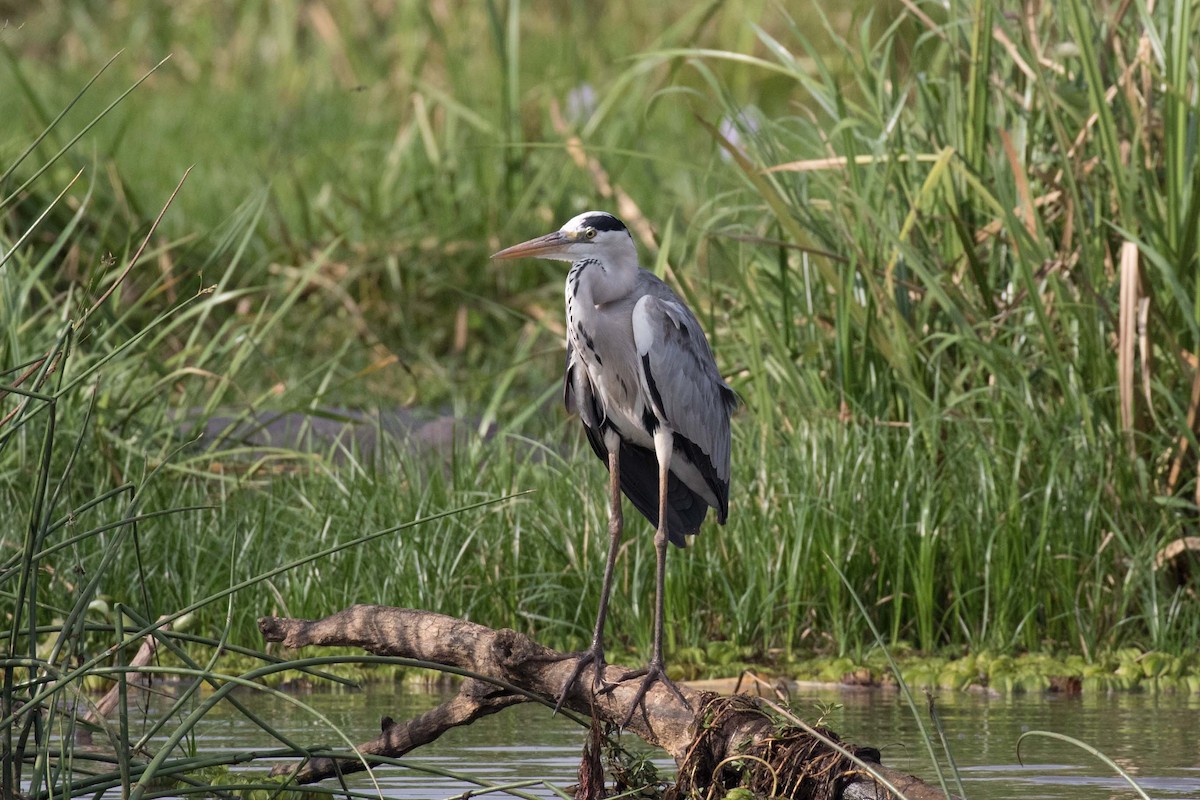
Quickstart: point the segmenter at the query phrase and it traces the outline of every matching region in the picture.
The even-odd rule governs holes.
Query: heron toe
[[[592,686],[593,694],[605,692],[612,684],[608,684],[603,677],[607,666],[602,647],[593,646],[587,650],[567,656],[576,658],[576,662],[570,674],[561,687],[554,709],[554,715],[558,712],[563,704],[568,693],[573,685],[580,677],[590,664],[594,669]]]
[[[645,711],[645,698],[649,690],[654,683],[662,683],[686,708],[691,709],[690,704],[673,681],[668,678],[662,660],[652,659],[646,667],[624,673],[615,684],[608,684],[601,693],[609,693],[618,685],[640,677],[641,682],[628,711],[620,726],[624,730],[631,721],[636,710],[641,705]]]

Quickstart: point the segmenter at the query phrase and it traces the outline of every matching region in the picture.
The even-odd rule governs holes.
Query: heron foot
[[[594,669],[592,688],[594,694],[609,690],[614,684],[609,684],[604,678],[604,674],[607,667],[602,646],[594,644],[588,650],[572,653],[557,655],[549,659],[557,661],[574,658],[576,663],[568,677],[563,683],[552,713],[556,715],[561,708],[569,691],[590,664]]]
[[[655,683],[661,683],[687,708],[691,711],[691,705],[684,697],[675,683],[668,678],[662,660],[655,658],[650,661],[646,667],[622,674],[616,683],[606,685],[599,693],[610,693],[618,684],[641,677],[641,683],[626,715],[620,726],[622,730],[627,727],[631,721],[635,712],[640,705],[645,712],[645,698],[651,686]]]

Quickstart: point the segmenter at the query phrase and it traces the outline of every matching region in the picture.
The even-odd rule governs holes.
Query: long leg
[[[559,710],[570,688],[590,663],[594,666],[593,690],[604,685],[604,673],[607,665],[604,656],[603,636],[615,564],[623,529],[623,520],[620,485],[619,460],[620,439],[614,431],[605,431],[605,445],[608,451],[608,463],[610,475],[609,488],[610,492],[609,525],[610,544],[603,577],[602,592],[590,648],[579,655],[574,668],[562,687],[555,709],[555,713]]]
[[[644,676],[622,726],[628,725],[637,707],[642,704],[649,689],[655,682],[662,682],[687,707],[687,702],[677,687],[667,677],[663,655],[665,603],[665,570],[668,540],[668,486],[670,471],[670,463],[673,450],[673,433],[660,428],[655,437],[655,448],[659,466],[659,488],[658,525],[654,540],[656,552],[656,584],[653,652],[647,667],[622,676],[621,681],[640,675]]]
[[[602,592],[592,642],[592,650],[597,653],[595,685],[602,681],[605,664],[603,657],[603,636],[611,590],[615,564],[623,531],[623,519],[619,472],[619,443],[609,451],[610,487],[610,503],[609,528],[610,544],[603,577]]]

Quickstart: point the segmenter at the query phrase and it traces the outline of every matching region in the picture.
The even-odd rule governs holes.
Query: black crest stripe
[[[583,220],[583,226],[595,228],[598,231],[625,231],[627,229],[623,222],[614,216],[607,214],[594,214],[587,217]]]

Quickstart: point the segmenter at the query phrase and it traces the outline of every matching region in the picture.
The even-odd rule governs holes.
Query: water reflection
[[[942,694],[937,697],[938,713],[962,774],[968,797],[978,800],[1015,797],[1066,800],[1133,797],[1134,793],[1121,778],[1091,756],[1065,742],[1039,737],[1025,740],[1017,763],[1016,740],[1023,733],[1033,729],[1061,732],[1096,746],[1138,779],[1140,785],[1157,798],[1200,797],[1200,698],[1189,696],[1118,695],[1112,696],[1021,696],[997,698],[971,694]],[[436,774],[445,770],[497,784],[539,779],[560,787],[574,783],[585,731],[562,717],[552,718],[546,708],[531,705],[512,708],[450,733],[406,759],[411,768],[384,767],[376,770],[375,779],[384,796],[398,798],[445,798],[479,787]],[[393,686],[374,686],[355,692],[315,692],[296,696],[308,710],[260,692],[241,691],[239,698],[286,735],[306,745],[346,746],[330,726],[341,728],[356,743],[375,737],[382,715],[405,719],[431,708],[443,699],[439,695],[405,691]],[[911,711],[896,692],[860,690],[806,691],[794,697],[794,708],[812,720],[826,711],[826,722],[848,740],[881,748],[885,764],[934,780],[934,772]],[[250,750],[276,746],[275,742],[227,706],[209,715],[195,744],[202,751]],[[366,774],[349,777],[348,785],[373,792],[374,785]],[[523,790],[539,797],[555,796],[545,785]],[[664,758],[656,763],[669,772],[672,763]]]

